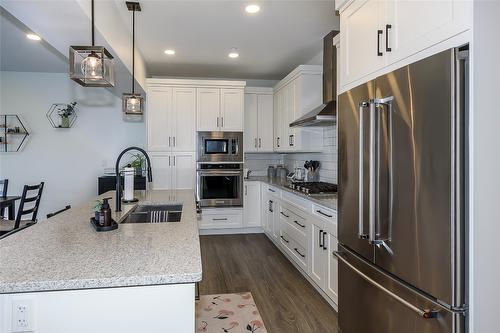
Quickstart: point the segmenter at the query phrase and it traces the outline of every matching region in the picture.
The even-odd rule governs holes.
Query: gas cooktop
[[[331,195],[337,193],[337,186],[338,185],[324,182],[293,182],[288,185],[288,187],[296,191],[301,192],[308,195],[314,196],[318,196]]]

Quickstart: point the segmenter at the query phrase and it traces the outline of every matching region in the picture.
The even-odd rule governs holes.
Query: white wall
[[[498,109],[498,100],[500,69],[498,62],[498,54],[500,54],[500,46],[498,42],[500,1],[474,1],[474,21],[472,51],[472,99],[473,111],[471,119],[471,192],[470,231],[472,264],[471,269],[471,298],[470,302],[471,310],[471,331],[475,333],[498,332],[500,322],[498,314],[500,307],[500,293],[498,289],[500,278],[500,261],[498,257],[500,250],[500,211],[498,207],[500,202],[500,179],[499,175],[500,165],[500,151],[499,146],[500,138],[498,131],[500,124],[500,113]]]
[[[9,194],[20,194],[24,184],[34,184],[45,181],[45,188],[42,198],[39,219],[45,218],[46,213],[58,210],[68,204],[77,205],[97,195],[97,177],[103,174],[103,167],[112,167],[117,156],[123,148],[133,145],[145,146],[145,126],[143,122],[133,123],[122,121],[121,100],[105,89],[99,88],[84,88],[68,79],[67,73],[36,73],[0,72],[0,114],[18,114],[22,116],[30,132],[29,140],[22,151],[18,153],[0,153],[0,178],[9,178]],[[46,117],[46,113],[52,103],[68,103],[75,100],[79,103],[78,117],[73,129],[53,129]]]

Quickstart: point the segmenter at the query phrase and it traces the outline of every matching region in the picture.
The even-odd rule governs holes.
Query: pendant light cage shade
[[[70,78],[81,85],[87,87],[113,87],[115,84],[115,77],[113,56],[102,46],[70,46],[69,53],[69,63],[70,67],[69,74]]]
[[[144,98],[140,95],[142,94],[124,93],[122,97],[123,112],[127,115],[143,115],[144,113]]]

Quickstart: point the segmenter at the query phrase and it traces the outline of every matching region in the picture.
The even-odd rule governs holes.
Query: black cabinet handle
[[[334,216],[330,215],[329,215],[325,213],[320,210],[316,210],[316,212],[324,216],[331,218]]]
[[[323,245],[322,243],[323,250],[327,250],[326,244],[326,240],[325,238],[327,233],[325,232],[323,232],[322,239],[323,237],[322,241],[323,239]]]
[[[229,219],[225,218],[214,218],[211,220],[216,221],[226,221]]]
[[[284,217],[289,218],[289,216],[285,214],[281,211],[281,213],[280,211],[281,215],[286,216]]]
[[[287,243],[289,243],[288,239],[287,241],[283,236],[280,236],[282,240],[286,242]]]
[[[390,24],[386,24],[385,31],[386,35],[385,37],[386,45],[386,52],[391,52],[392,50],[391,46],[390,48],[389,45],[389,29],[392,29],[392,25]]]
[[[324,248],[324,247],[322,243],[322,239],[324,243],[323,232],[323,230],[319,230],[319,237],[318,241],[319,245],[320,248]]]
[[[300,226],[300,227],[305,228],[305,225],[300,224],[298,221],[294,220],[294,224],[295,223]]]
[[[380,50],[380,37],[383,33],[383,30],[377,30],[377,56],[383,56],[383,54]]]
[[[305,255],[299,252],[297,248],[294,248],[294,251],[298,253],[302,258],[305,258]]]
[[[267,189],[272,192],[276,192],[276,191],[270,188]]]

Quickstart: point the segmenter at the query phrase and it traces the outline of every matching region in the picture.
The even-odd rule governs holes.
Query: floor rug
[[[196,332],[219,333],[267,333],[261,317],[250,292],[245,293],[212,295],[204,295],[200,296],[200,300],[196,301]]]

